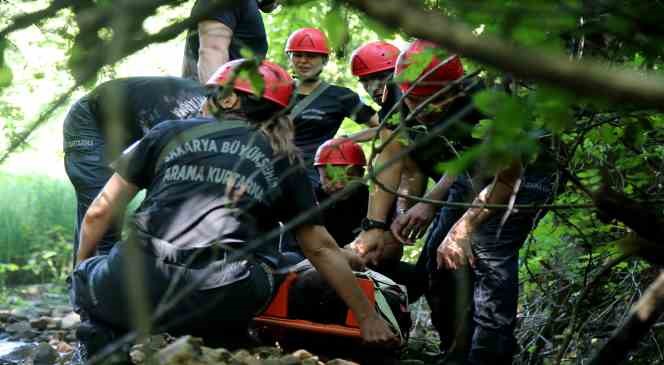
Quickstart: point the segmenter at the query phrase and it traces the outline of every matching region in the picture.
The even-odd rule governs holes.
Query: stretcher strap
[[[399,324],[392,311],[378,284],[372,279],[370,280],[374,281],[375,293],[375,300],[376,304],[380,310],[380,313],[384,316],[399,335],[400,343],[404,342],[403,334],[402,333]]]

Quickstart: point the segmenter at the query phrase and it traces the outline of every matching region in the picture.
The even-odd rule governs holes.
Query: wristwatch
[[[362,219],[361,223],[361,227],[362,231],[367,231],[373,229],[380,229],[385,231],[389,230],[389,228],[388,224],[382,221],[373,220],[366,217]]]

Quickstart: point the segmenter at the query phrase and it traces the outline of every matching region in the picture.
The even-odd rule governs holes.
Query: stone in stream
[[[41,342],[36,348],[34,352],[33,359],[33,365],[52,365],[59,359],[59,355],[57,351],[51,347],[47,342]]]
[[[29,339],[34,338],[37,334],[32,328],[29,322],[25,321],[17,322],[8,325],[5,329],[7,333],[11,335],[12,338],[23,339]]]
[[[33,355],[36,345],[31,343],[25,343],[21,345],[18,345],[10,351],[4,355],[0,356],[0,364],[16,364],[23,363]],[[2,345],[1,341],[0,345]]]
[[[157,353],[157,359],[159,364],[166,365],[171,365],[190,364],[197,363],[202,354],[201,345],[202,347],[202,339],[190,336],[183,336]]]
[[[79,315],[73,312],[70,312],[65,316],[61,319],[61,323],[60,327],[65,330],[75,329],[80,324],[81,320]]]
[[[38,317],[40,318],[30,320],[30,323],[29,321],[31,327],[37,330],[43,331],[44,330],[48,328],[49,322],[53,319],[51,319],[47,317]]]

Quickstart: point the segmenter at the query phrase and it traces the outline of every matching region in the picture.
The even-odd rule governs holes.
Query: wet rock
[[[34,352],[33,359],[33,365],[52,365],[60,358],[56,350],[52,348],[49,344],[45,342],[41,342],[36,348]]]
[[[202,344],[202,339],[190,336],[183,336],[157,353],[158,363],[164,365],[171,365],[190,364],[197,363],[199,358],[202,354],[201,348]]]
[[[301,349],[296,351],[291,354],[301,360],[305,360],[314,357],[311,353],[303,349]]]
[[[26,344],[19,346],[14,349],[6,355],[0,357],[0,364],[7,364],[24,363],[28,359],[32,358],[36,345],[34,344]]]
[[[0,312],[0,322],[10,323],[14,323],[18,322],[27,321],[28,317],[14,313],[13,311],[7,310],[3,310],[1,311]]]
[[[233,353],[233,354],[230,360],[230,364],[235,365],[261,365],[261,361],[253,355],[247,350],[242,349]]]
[[[142,349],[132,349],[129,354],[130,357],[133,364],[142,364],[146,361],[146,356]]]
[[[52,309],[43,307],[39,307],[35,309],[37,313],[40,317],[50,317],[52,313]]]
[[[61,319],[60,328],[65,329],[63,330],[68,330],[76,328],[80,324],[81,320],[79,315],[73,312],[71,312],[65,316]]]
[[[284,356],[280,358],[280,364],[283,365],[299,365],[301,364],[301,360],[297,357],[291,354]]]
[[[72,331],[68,331],[64,336],[64,340],[68,342],[74,342],[78,341],[74,332]]]
[[[52,308],[52,313],[50,314],[54,317],[64,317],[69,314],[73,312],[73,308],[71,306],[67,305],[57,305]]]
[[[41,318],[34,319],[29,322],[31,327],[37,330],[46,330],[51,319],[46,317],[39,317]]]
[[[281,348],[270,346],[261,346],[263,347],[258,347],[254,349],[253,348],[253,353],[259,357],[259,358],[264,359],[277,358],[277,359],[283,355],[283,352]]]
[[[25,321],[17,322],[11,324],[6,327],[6,332],[15,338],[28,339],[34,338],[37,334],[33,331],[31,326],[29,322]]]
[[[202,351],[204,359],[208,362],[214,363],[217,362],[229,362],[233,356],[231,352],[223,348],[214,349],[206,347],[202,347]]]
[[[358,363],[342,359],[336,358],[338,359],[334,359],[327,362],[326,365],[359,365]]]

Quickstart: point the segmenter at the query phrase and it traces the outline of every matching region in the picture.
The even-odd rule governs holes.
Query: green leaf
[[[477,159],[483,152],[483,145],[478,145],[470,148],[461,153],[459,157],[453,160],[448,161],[436,164],[434,168],[437,173],[443,174],[445,173],[455,175],[459,174],[467,170]]]
[[[573,124],[573,116],[571,108],[571,99],[569,95],[558,90],[550,88],[543,87],[537,90],[535,97],[535,112],[539,119],[543,122],[543,126],[547,129],[555,133],[559,133],[568,128]]]
[[[476,139],[482,139],[486,137],[488,135],[489,131],[493,124],[493,121],[489,119],[483,119],[478,122],[473,128],[471,132],[471,136]]]
[[[348,34],[348,28],[344,17],[341,11],[341,7],[334,3],[332,8],[326,15],[323,21],[323,25],[327,32],[327,35],[331,44],[331,48],[336,49],[342,49]]]
[[[0,90],[7,87],[11,85],[13,78],[13,74],[11,70],[8,66],[1,66],[0,69]]]
[[[610,145],[615,143],[618,139],[618,137],[615,131],[615,127],[614,127],[607,125],[602,125],[599,130],[600,135],[605,143]]]
[[[252,68],[250,69],[244,69],[240,71],[239,77],[245,78],[250,81],[253,92],[257,95],[262,95],[264,87],[264,81],[262,77],[257,68]]]
[[[419,77],[424,70],[431,62],[434,57],[434,53],[433,49],[427,49],[417,54],[412,55],[409,59],[409,65],[404,71],[404,72],[397,77],[397,81],[413,81]]]

